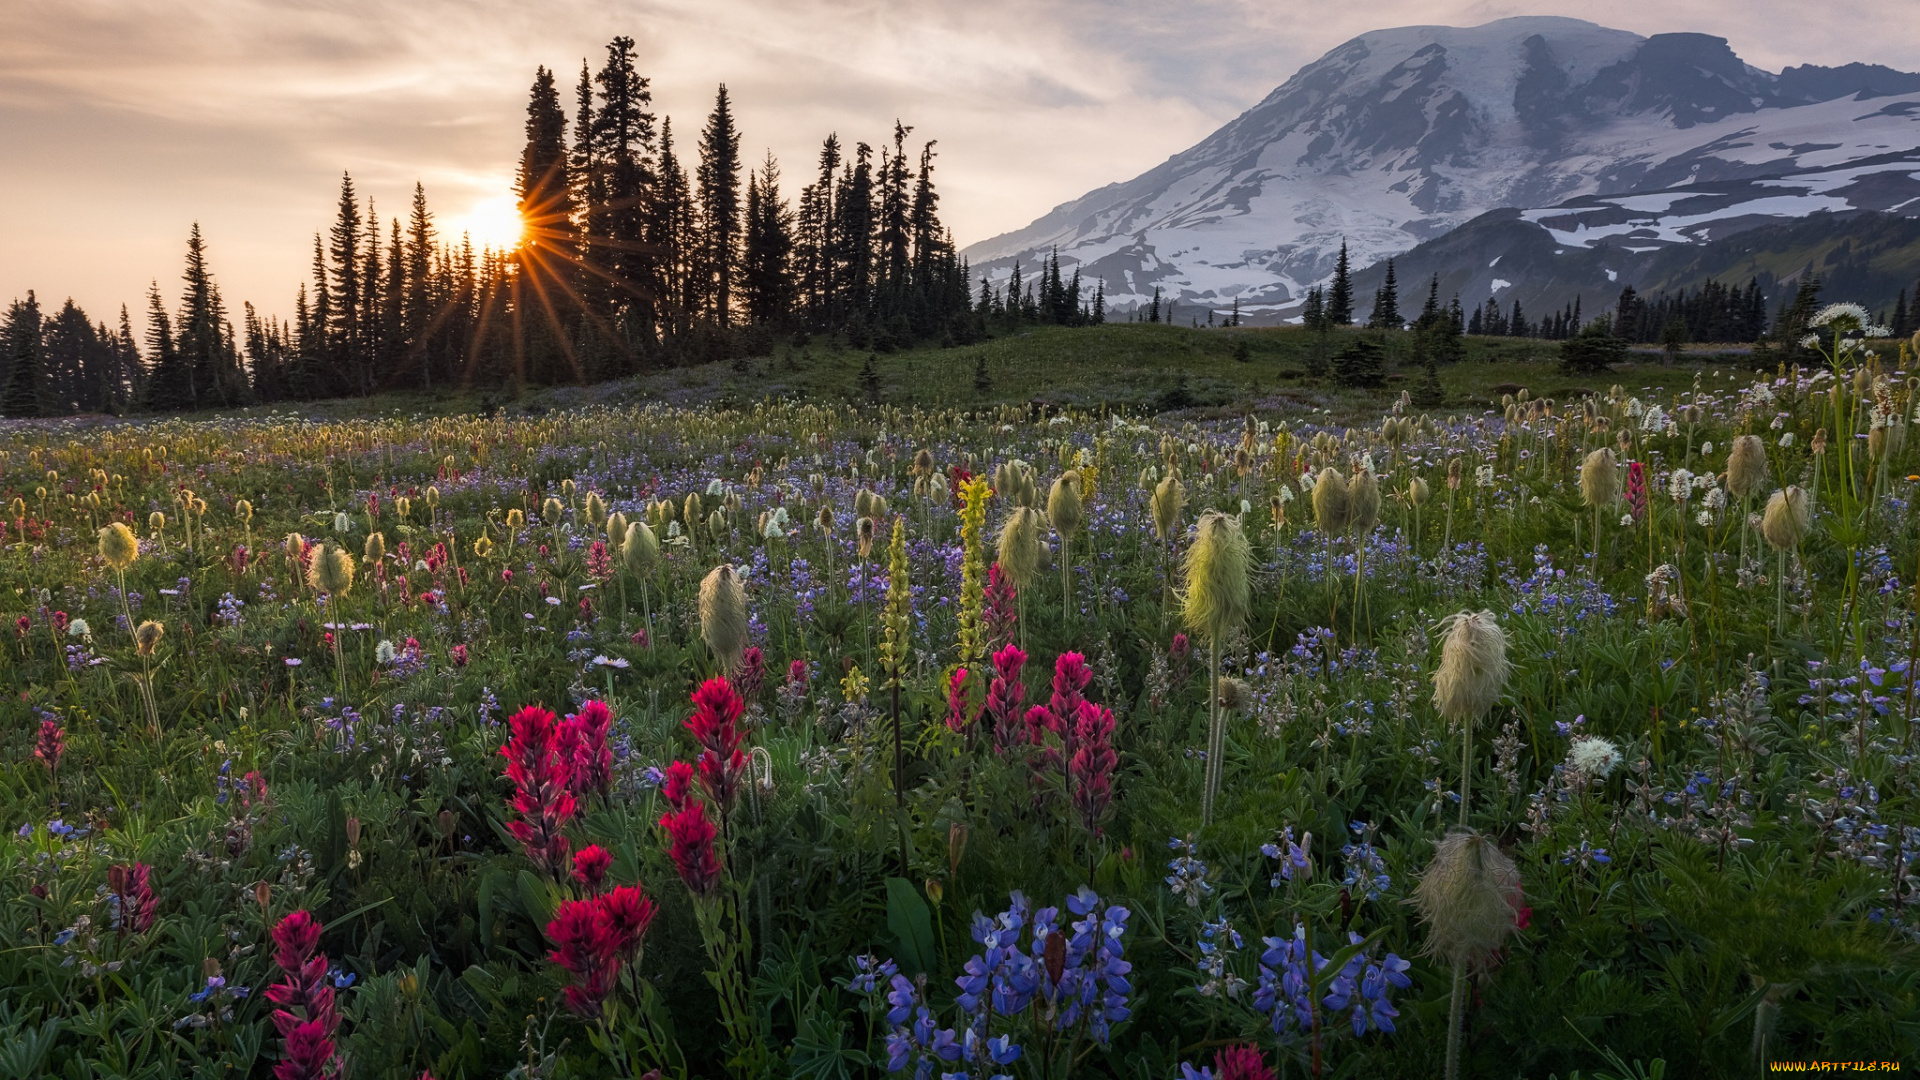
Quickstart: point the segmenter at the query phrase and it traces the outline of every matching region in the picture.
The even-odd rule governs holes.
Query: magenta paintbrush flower
[[[507,827],[525,847],[529,858],[544,872],[557,877],[565,872],[570,842],[563,830],[576,813],[577,805],[571,790],[573,774],[572,760],[563,760],[559,751],[560,735],[555,714],[531,705],[510,718],[511,737],[500,753],[508,759],[505,774],[517,789],[509,804],[521,817]]]
[[[333,987],[329,984],[327,956],[316,951],[323,926],[303,909],[289,914],[272,930],[276,964],[283,970],[283,979],[266,990],[267,999],[279,1006],[271,1018],[284,1041],[283,1058],[274,1070],[275,1080],[321,1080],[329,1074],[335,1053],[334,1037],[338,1024]]]

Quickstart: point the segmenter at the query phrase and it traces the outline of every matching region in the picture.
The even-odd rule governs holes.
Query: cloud
[[[328,226],[343,169],[386,215],[402,209],[418,179],[446,229],[509,183],[534,66],[553,67],[569,103],[583,57],[596,69],[613,34],[634,36],[641,70],[652,78],[656,112],[673,115],[686,154],[722,80],[732,92],[749,159],[771,148],[794,191],[809,178],[820,138],[835,130],[844,141],[886,139],[896,116],[938,143],[943,209],[963,244],[1011,229],[1092,188],[1128,178],[1201,139],[1324,51],[1365,30],[1417,22],[1472,24],[1519,13],[1591,15],[1593,4],[1558,0],[1527,6],[1487,0],[1394,0],[1342,7],[1280,5],[1252,0],[1192,0],[1176,5],[1077,0],[568,0],[538,5],[498,0],[168,0],[51,0],[0,5],[0,125],[11,145],[0,161],[0,301],[35,287],[52,303],[70,293],[99,318],[124,301],[137,308],[149,278],[174,297],[187,228],[201,221],[228,302],[285,314],[309,263],[312,233]],[[1787,63],[1904,62],[1902,35],[1865,32],[1904,15],[1890,0],[1836,0],[1814,15],[1796,0],[1615,0],[1606,21],[1642,33],[1689,29],[1726,36],[1748,62],[1775,69]]]

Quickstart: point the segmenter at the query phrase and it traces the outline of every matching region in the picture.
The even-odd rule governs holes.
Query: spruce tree
[[[750,176],[742,264],[742,284],[748,317],[752,322],[762,325],[785,325],[791,317],[793,298],[791,262],[793,247],[793,214],[781,197],[779,188],[780,172],[770,150],[757,174]]]
[[[697,171],[707,279],[704,291],[710,298],[709,316],[722,328],[729,326],[732,320],[735,278],[740,256],[741,227],[740,138],[734,124],[727,87],[722,83],[717,90],[715,106],[702,133]]]
[[[327,374],[331,389],[337,392],[362,392],[356,376],[362,337],[363,292],[361,273],[363,221],[350,175],[343,174],[336,221],[330,233],[328,276],[332,284],[329,304],[331,319],[328,329],[330,370]]]
[[[1385,369],[1378,344],[1363,338],[1355,338],[1332,359],[1333,371],[1338,383],[1351,388],[1373,388],[1385,384]]]
[[[437,239],[422,184],[416,182],[408,224],[405,279],[405,296],[402,315],[402,335],[407,344],[405,364],[417,372],[418,384],[425,389],[432,389],[435,350],[432,338],[436,328],[438,305],[432,261]]]
[[[1397,286],[1394,259],[1388,258],[1386,265],[1385,278],[1382,286],[1377,292],[1368,325],[1376,329],[1399,330],[1405,326],[1398,305]]]
[[[1325,299],[1327,322],[1334,326],[1349,326],[1353,324],[1353,300],[1350,262],[1347,244],[1343,241],[1336,265],[1333,281]]]
[[[1106,311],[1104,293],[1104,278],[1100,278],[1096,286],[1096,291],[1094,299],[1091,320],[1094,325],[1103,325],[1106,321]]]
[[[51,404],[44,365],[42,314],[34,292],[30,290],[25,301],[16,300],[10,305],[4,322],[0,322],[0,355],[5,361],[5,381],[0,390],[0,414],[10,418],[22,418],[46,415]]]
[[[596,271],[608,275],[608,309],[602,321],[616,320],[624,326],[609,326],[596,360],[588,364],[590,377],[605,377],[625,370],[624,341],[652,334],[657,319],[654,302],[660,294],[657,262],[645,243],[655,136],[649,81],[634,69],[634,39],[619,35],[608,44],[606,65],[593,77],[600,96],[591,116],[590,168],[596,171],[596,197],[603,200],[591,215],[597,223],[596,236],[605,238],[595,252]]]

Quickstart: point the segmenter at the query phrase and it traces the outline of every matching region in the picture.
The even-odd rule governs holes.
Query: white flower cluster
[[[1568,768],[1595,779],[1605,779],[1623,758],[1615,743],[1602,737],[1594,736],[1583,736],[1573,740],[1568,753],[1567,764]]]
[[[1677,503],[1685,504],[1691,494],[1694,479],[1694,475],[1688,470],[1684,468],[1678,468],[1671,474],[1668,485],[1670,497]]]

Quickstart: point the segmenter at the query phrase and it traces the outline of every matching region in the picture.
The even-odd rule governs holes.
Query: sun
[[[526,225],[519,211],[517,200],[511,195],[501,195],[483,199],[475,203],[457,223],[457,231],[469,234],[476,248],[491,248],[495,250],[511,250],[523,243]]]

